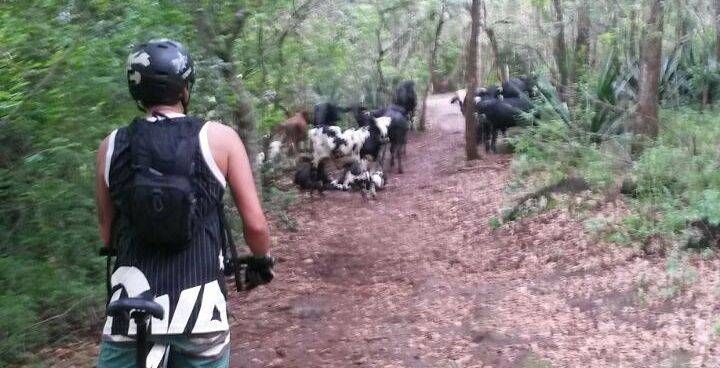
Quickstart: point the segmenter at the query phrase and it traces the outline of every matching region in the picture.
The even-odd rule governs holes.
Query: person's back
[[[222,216],[224,192],[228,182],[243,220],[246,240],[254,255],[266,255],[269,244],[267,225],[256,192],[246,152],[235,130],[218,123],[207,123],[185,114],[194,77],[192,60],[179,43],[161,39],[141,45],[128,59],[128,82],[132,96],[148,116],[136,119],[128,126],[115,130],[103,141],[98,152],[97,189],[101,236],[105,245],[113,248],[117,257],[111,280],[112,301],[123,298],[144,297],[160,304],[166,312],[162,320],[153,319],[149,333],[153,346],[148,355],[147,362],[159,362],[167,354],[174,367],[194,366],[227,367],[229,359],[229,329],[223,269],[227,255],[223,253],[224,227]],[[135,351],[132,338],[136,329],[126,318],[108,317],[104,329],[98,367],[134,367]]]

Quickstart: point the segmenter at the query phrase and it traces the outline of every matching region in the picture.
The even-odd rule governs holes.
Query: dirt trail
[[[365,202],[358,193],[330,193],[323,198],[304,199],[292,213],[299,221],[299,233],[278,233],[276,253],[283,261],[278,267],[278,281],[269,288],[245,298],[232,300],[232,310],[236,311],[234,362],[247,367],[275,366],[306,367],[363,365],[368,366],[419,366],[437,367],[442,362],[462,358],[476,337],[472,325],[476,316],[482,313],[483,299],[490,299],[501,290],[478,277],[479,269],[472,265],[482,254],[468,248],[471,238],[479,241],[486,236],[488,219],[497,208],[508,165],[508,157],[490,157],[475,167],[464,167],[462,116],[448,104],[449,98],[435,98],[429,101],[429,133],[411,135],[404,175],[391,174],[387,189],[380,193],[376,201]]]
[[[429,132],[411,135],[404,175],[392,175],[386,188],[375,201],[363,201],[359,193],[329,192],[324,198],[302,198],[290,213],[297,219],[299,232],[289,232],[272,224],[278,275],[274,283],[243,295],[229,293],[233,345],[231,368],[293,367],[531,368],[720,367],[720,256],[680,258],[681,267],[672,266],[673,256],[646,256],[637,249],[605,244],[588,232],[587,212],[578,217],[576,209],[558,208],[493,230],[489,221],[497,215],[509,177],[510,156],[488,155],[468,166],[463,159],[463,120],[456,107],[449,105],[449,94],[429,99]],[[87,367],[95,365],[97,354],[97,333],[90,338],[40,352],[47,367]],[[627,213],[620,200],[597,205],[588,215],[611,220]]]
[[[711,327],[719,309],[713,291],[696,287],[670,301],[639,297],[638,280],[665,275],[663,260],[638,258],[635,250],[604,247],[588,236],[582,223],[565,210],[557,210],[495,230],[488,225],[500,206],[509,171],[509,156],[488,155],[470,166],[463,159],[463,120],[456,107],[448,104],[449,96],[436,96],[429,100],[429,132],[411,135],[405,174],[391,176],[387,189],[374,201],[364,202],[358,193],[330,193],[323,198],[304,198],[291,212],[299,221],[299,232],[277,230],[275,254],[279,257],[278,278],[271,286],[244,296],[233,296],[230,302],[233,313],[233,366],[242,367],[615,367],[683,366],[720,367],[719,342]],[[601,208],[609,217],[623,212],[622,205],[610,203]],[[703,261],[697,266],[717,270],[717,261]],[[709,274],[713,285],[719,285],[717,272]],[[646,292],[663,284],[648,281]]]
[[[557,210],[492,231],[489,223],[500,206],[509,171],[509,156],[488,155],[470,166],[463,159],[463,120],[456,107],[448,104],[449,96],[440,95],[429,99],[429,132],[411,135],[404,175],[391,175],[388,186],[375,201],[363,201],[358,193],[331,192],[323,198],[303,198],[290,214],[298,219],[298,233],[275,229],[278,279],[270,286],[243,296],[232,295],[229,306],[233,314],[233,367],[607,367],[630,367],[671,366],[691,361],[705,367],[720,367],[717,336],[712,334],[712,324],[718,310],[712,290],[695,290],[673,301],[638,300],[637,279],[664,274],[661,260],[642,260],[633,251],[600,246],[586,234],[583,224],[565,210]],[[608,216],[622,212],[622,205],[604,205]],[[718,268],[717,262],[700,266]],[[686,307],[687,313],[675,313]]]

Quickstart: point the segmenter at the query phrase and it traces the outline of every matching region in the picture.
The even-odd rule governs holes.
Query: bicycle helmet
[[[157,105],[169,105],[181,102],[185,110],[189,101],[185,101],[182,96],[185,86],[190,91],[194,82],[195,74],[193,62],[190,56],[181,43],[166,39],[160,39],[141,44],[134,49],[127,58],[127,75],[129,90],[133,98],[141,109]]]

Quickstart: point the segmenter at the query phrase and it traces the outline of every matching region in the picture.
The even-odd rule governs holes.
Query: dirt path
[[[482,300],[500,292],[497,287],[480,278],[475,263],[480,254],[467,247],[486,235],[488,219],[497,208],[508,165],[508,157],[497,157],[483,161],[478,167],[465,168],[462,156],[463,124],[461,115],[448,105],[449,98],[433,98],[429,107],[430,129],[426,134],[413,134],[407,149],[408,157],[403,175],[392,175],[386,190],[380,193],[376,201],[364,202],[358,193],[331,193],[321,199],[304,199],[293,212],[299,222],[299,233],[279,233],[276,253],[283,261],[278,267],[279,280],[269,288],[242,300],[231,301],[236,316],[234,362],[247,367],[277,366],[304,367],[365,365],[370,366],[421,366],[436,367],[443,362],[463,358],[476,336],[473,332],[473,320],[482,313]]]
[[[232,368],[313,367],[521,368],[720,367],[720,259],[716,256],[646,256],[637,249],[605,244],[594,237],[584,216],[568,209],[555,209],[493,230],[489,221],[497,215],[509,177],[510,156],[487,155],[468,167],[463,158],[463,120],[456,107],[448,104],[450,96],[434,96],[429,102],[429,132],[411,135],[404,175],[392,175],[386,188],[375,201],[364,201],[358,193],[329,192],[324,198],[302,198],[290,213],[298,222],[298,232],[290,232],[273,225],[278,277],[273,283],[245,295],[231,293],[229,306],[232,316]],[[94,366],[98,344],[94,337],[41,353],[50,367]],[[626,213],[621,201],[598,205],[589,215],[608,220]]]
[[[719,311],[714,291],[696,287],[671,301],[642,297],[636,280],[665,274],[663,261],[640,259],[633,250],[605,247],[589,237],[581,223],[565,210],[557,210],[495,230],[488,225],[500,206],[509,171],[510,157],[491,155],[468,167],[463,160],[463,121],[455,106],[448,105],[449,96],[436,96],[429,100],[429,132],[411,135],[405,175],[393,175],[386,190],[374,201],[364,202],[358,193],[330,193],[323,198],[304,198],[290,213],[298,219],[298,233],[275,229],[278,279],[270,286],[244,296],[232,296],[230,303],[233,314],[233,367],[609,367],[655,367],[692,362],[699,367],[720,367],[717,335],[713,335],[712,324]],[[609,204],[602,209],[610,216],[623,211],[621,205]],[[699,266],[718,270],[717,261],[702,261]],[[644,287],[662,287],[662,282],[647,281]],[[719,285],[717,271],[711,277],[715,285]]]

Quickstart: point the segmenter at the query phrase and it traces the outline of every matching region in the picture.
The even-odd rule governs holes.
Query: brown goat
[[[290,117],[284,122],[275,127],[274,134],[282,137],[282,143],[288,148],[290,153],[293,154],[298,150],[301,143],[305,141],[308,127],[309,115],[307,111],[301,111]]]

